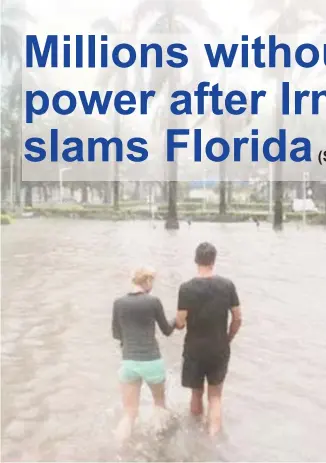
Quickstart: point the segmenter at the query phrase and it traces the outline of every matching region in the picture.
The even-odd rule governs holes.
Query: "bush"
[[[269,203],[249,203],[233,203],[227,207],[229,212],[238,211],[258,211],[267,212],[269,209]],[[203,210],[203,202],[200,203],[196,202],[185,201],[183,202],[179,202],[177,206],[179,210],[194,211],[198,211]],[[219,204],[217,203],[207,202],[205,207],[206,211],[219,211]],[[158,207],[159,212],[166,212],[168,208],[167,204],[163,204]],[[283,205],[285,211],[290,210],[291,205],[288,202]]]
[[[185,198],[184,197],[183,202],[188,204],[189,203],[196,203],[198,205],[199,203],[199,205],[203,203],[205,201],[201,198]]]
[[[62,205],[58,204],[60,205],[56,205],[44,207],[25,207],[23,212],[33,212],[37,216],[61,216],[68,217],[72,215],[80,215],[84,210],[83,206],[77,205]]]
[[[1,225],[8,225],[12,223],[12,219],[9,215],[5,214],[1,214]]]
[[[66,206],[39,208],[25,208],[25,211],[32,212],[37,216],[79,218],[98,220],[111,220],[115,221],[124,220],[148,220],[152,217],[148,208],[126,209],[121,208],[118,212],[111,207],[100,208],[94,207],[85,208],[80,206],[71,205],[70,207]],[[268,211],[252,210],[237,210],[229,211],[224,215],[219,215],[218,208],[203,210],[197,206],[196,210],[190,210],[183,205],[183,208],[178,208],[178,216],[180,220],[203,221],[230,223],[239,222],[245,222],[255,218],[262,222],[268,220],[269,215]],[[306,213],[307,223],[312,224],[325,224],[326,218],[325,214],[316,212]],[[285,214],[285,221],[302,221],[302,213],[289,212]],[[167,216],[167,209],[159,208],[157,213],[153,214],[156,220],[165,220]],[[0,217],[9,217],[4,222],[1,220],[2,223],[11,223],[11,217],[4,214]]]
[[[307,223],[314,224],[324,224],[326,220],[326,216],[325,213],[317,212],[306,212],[306,219]],[[290,213],[286,213],[286,220],[289,221],[301,221],[303,220],[303,216],[302,212],[288,212]]]

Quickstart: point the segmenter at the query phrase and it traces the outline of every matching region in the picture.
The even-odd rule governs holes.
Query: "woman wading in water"
[[[161,301],[156,297],[150,295],[156,273],[149,269],[141,268],[136,271],[132,280],[133,286],[132,291],[115,301],[113,308],[112,329],[113,337],[121,342],[122,352],[122,362],[119,374],[121,385],[124,414],[116,433],[119,440],[124,441],[129,437],[138,414],[141,387],[143,382],[147,383],[151,391],[155,407],[165,410],[165,379],[166,375],[164,364],[155,335],[155,325],[158,324],[163,334],[169,336],[175,328],[175,322],[169,323],[166,318]]]

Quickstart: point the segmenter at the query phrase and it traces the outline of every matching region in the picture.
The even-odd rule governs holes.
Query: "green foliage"
[[[8,225],[12,223],[12,219],[9,215],[5,214],[1,214],[1,225]]]
[[[25,208],[25,211],[34,212],[36,216],[40,215],[53,218],[58,217],[76,219],[121,221],[132,220],[148,220],[152,217],[147,207],[142,209],[136,208],[130,209],[124,208],[116,212],[112,207],[101,208],[97,207],[90,207],[84,208],[80,206],[40,208]],[[188,209],[179,209],[179,219],[196,222],[210,222],[225,223],[248,222],[254,218],[262,222],[267,221],[269,217],[268,211],[238,211],[234,210],[224,215],[220,215],[216,207],[212,210],[203,211],[202,209],[193,210],[190,213]],[[308,224],[318,225],[325,224],[325,214],[318,212],[307,213],[306,216]],[[285,214],[285,221],[302,221],[302,213],[297,213],[289,212]],[[167,209],[154,215],[154,219],[159,220],[165,220],[167,217]]]
[[[229,207],[230,212],[245,211],[252,211],[253,213],[260,212],[268,212],[269,207],[268,203],[232,203]],[[199,202],[197,201],[193,202],[187,201],[182,202],[178,203],[178,212],[189,212],[189,213],[203,210],[203,202]],[[218,203],[207,202],[205,209],[208,211],[218,211],[219,207]],[[163,204],[158,207],[158,211],[163,213],[167,211],[167,205]],[[291,205],[288,203],[283,205],[285,211],[290,211]]]

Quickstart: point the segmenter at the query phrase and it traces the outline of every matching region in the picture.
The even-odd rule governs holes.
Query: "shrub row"
[[[233,203],[227,208],[231,211],[268,211],[269,207],[268,203]],[[199,204],[190,202],[183,202],[177,204],[178,210],[183,210],[191,212],[196,211],[203,209],[203,203]],[[208,203],[204,206],[207,211],[219,211],[219,203]],[[163,212],[167,211],[167,205],[163,204],[158,206],[158,211]],[[285,211],[289,211],[291,206],[288,202],[283,205]]]
[[[56,204],[54,205],[47,205],[37,206],[30,208],[25,208],[25,211],[32,211],[41,213],[55,211],[81,211],[85,210],[91,212],[112,211],[114,207],[110,204],[89,204],[82,205]],[[258,211],[267,212],[269,207],[268,203],[233,203],[228,208],[231,213],[234,211]],[[119,206],[120,210],[127,211],[149,211],[150,207],[147,203],[138,201],[129,201],[127,202],[120,202]],[[203,210],[203,202],[196,202],[184,201],[177,204],[178,211],[185,212],[199,212]],[[207,202],[205,206],[205,211],[211,212],[218,212],[220,204]],[[163,204],[159,204],[157,208],[158,213],[166,213],[168,209],[168,205],[165,203]],[[290,211],[290,204],[286,202],[283,206],[285,211]]]
[[[73,206],[62,208],[35,208],[26,210],[34,212],[36,216],[55,217],[81,218],[99,220],[120,220],[149,219],[151,216],[148,209],[138,210],[123,210],[115,211],[112,209],[101,210],[82,208]],[[254,217],[260,221],[267,221],[269,216],[268,212],[258,211],[253,212],[249,211],[232,211],[223,216],[216,211],[206,211],[198,210],[190,213],[188,210],[178,210],[178,216],[181,220],[196,221],[229,222],[242,222],[251,220]],[[325,213],[306,213],[307,223],[320,224],[325,223]],[[285,215],[285,221],[302,221],[302,213],[288,212]],[[154,214],[154,218],[158,220],[166,219],[167,212],[162,212]]]
[[[1,225],[8,225],[12,223],[12,219],[11,216],[10,216],[6,214],[1,214]]]

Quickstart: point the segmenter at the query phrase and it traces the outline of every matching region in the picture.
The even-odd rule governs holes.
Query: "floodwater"
[[[254,224],[182,224],[178,232],[167,232],[161,223],[138,222],[122,223],[70,220],[26,219],[2,229],[2,461],[103,461],[122,460],[149,461],[326,461],[326,233],[324,228],[300,228],[288,225],[283,233],[275,235],[265,223],[258,230]],[[140,421],[130,448],[123,453],[117,451],[112,433],[121,411],[117,373],[120,357],[119,347],[111,337],[110,328],[112,300],[127,291],[130,270],[140,263],[148,263],[156,267],[158,275],[154,293],[162,299],[169,317],[175,314],[178,285],[194,273],[193,250],[201,240],[211,240],[219,249],[217,272],[232,278],[237,285],[244,311],[244,326],[233,344],[231,362],[224,393],[224,429],[217,439],[209,440],[200,429],[189,421],[187,410],[189,393],[180,386],[181,353],[183,334],[178,332],[168,339],[158,334],[168,371],[167,387],[169,404],[176,412],[176,421],[166,435],[156,436],[152,434],[150,396],[145,386],[143,390]]]

